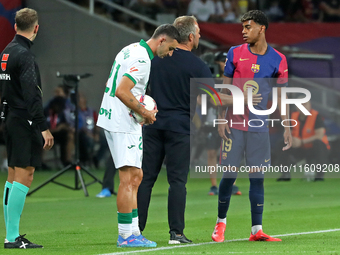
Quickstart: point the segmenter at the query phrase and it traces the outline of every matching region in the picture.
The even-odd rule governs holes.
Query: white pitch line
[[[184,248],[198,246],[210,244],[219,244],[216,242],[203,242],[205,243],[190,244],[182,245],[170,246],[155,248],[142,250],[138,250],[123,252],[108,253],[104,254],[98,254],[101,255],[119,255],[137,253],[151,252],[163,250],[167,250],[179,248]],[[313,231],[307,232],[293,233],[277,235],[273,235],[272,237],[281,237],[290,236],[303,235],[312,234],[323,233],[340,231],[340,229],[331,229],[327,230]],[[224,243],[242,241],[246,241],[250,239],[248,238],[244,238],[242,239],[238,239],[228,240],[224,241]]]
[[[272,237],[278,237],[291,236],[298,235],[313,234],[321,233],[332,232],[340,231],[340,229],[330,229],[328,230],[313,231],[309,232],[291,233],[289,234],[273,235]]]

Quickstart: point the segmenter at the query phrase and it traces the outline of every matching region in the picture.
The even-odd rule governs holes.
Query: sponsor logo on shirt
[[[2,59],[2,61],[7,61],[9,56],[9,54],[3,54]]]
[[[108,110],[104,108],[100,108],[99,115],[105,115],[103,116],[108,117],[109,121],[111,119],[111,115],[112,109]]]
[[[2,62],[1,63],[1,67],[2,71],[6,71],[7,65],[7,63],[6,63],[8,60],[9,54],[3,54],[1,61],[4,61]]]
[[[11,78],[9,74],[0,74],[0,80],[11,80]]]
[[[7,63],[5,62],[1,62],[1,67],[2,71],[6,71]]]
[[[133,67],[131,68],[130,69],[130,73],[137,71],[138,71],[138,69],[134,67]]]
[[[250,59],[249,58],[245,58],[245,59],[240,58],[239,60],[242,62],[242,61],[246,61]]]
[[[248,88],[252,88],[252,94],[257,94],[259,90],[259,86],[257,82],[253,80],[247,80],[249,81],[245,82],[243,89],[243,91],[247,91]]]
[[[123,50],[124,58],[124,60],[130,57],[130,49],[128,48],[125,50]]]

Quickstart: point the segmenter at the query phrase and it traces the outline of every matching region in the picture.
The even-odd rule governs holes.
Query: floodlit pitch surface
[[[20,234],[27,234],[27,238],[36,243],[44,245],[44,249],[28,250],[24,254],[122,254],[122,252],[148,254],[305,254],[340,254],[340,179],[327,179],[323,182],[309,182],[299,179],[294,179],[289,182],[277,182],[273,179],[265,179],[265,201],[263,223],[264,232],[270,235],[280,236],[283,241],[278,243],[256,242],[248,242],[251,224],[250,215],[250,206],[248,196],[249,180],[240,178],[237,183],[243,195],[232,197],[224,243],[213,243],[211,237],[217,214],[217,196],[207,196],[210,185],[209,179],[189,179],[187,187],[186,227],[184,232],[189,239],[193,240],[194,245],[180,245],[172,246],[167,244],[169,239],[167,219],[167,195],[168,187],[165,171],[162,171],[155,185],[149,211],[149,219],[144,234],[148,239],[158,242],[158,247],[153,249],[129,249],[116,247],[117,233],[117,219],[115,197],[107,198],[96,198],[95,195],[102,189],[98,183],[88,187],[90,197],[84,197],[83,190],[73,191],[51,183],[27,198],[21,221]],[[36,172],[32,187],[33,188],[51,176],[55,172]],[[74,181],[74,174],[70,172],[60,177],[58,181],[72,185]],[[5,237],[5,233],[3,217],[1,212],[0,226],[2,241]],[[3,185],[6,179],[7,173],[0,173],[0,180]],[[2,250],[0,254],[18,254],[13,250]],[[101,178],[105,172],[93,170],[94,174]]]

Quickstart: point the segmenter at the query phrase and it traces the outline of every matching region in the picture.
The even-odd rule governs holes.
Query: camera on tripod
[[[60,72],[57,72],[57,77],[63,78],[64,85],[74,89],[74,99],[75,108],[74,112],[75,118],[75,140],[74,138],[75,150],[74,161],[64,168],[56,173],[50,178],[27,194],[30,195],[49,183],[52,182],[61,186],[74,190],[78,190],[83,189],[85,196],[88,196],[87,186],[97,182],[101,184],[103,183],[87,169],[82,165],[79,159],[79,143],[78,120],[78,86],[80,80],[92,76],[92,74],[86,73],[82,75],[78,75],[72,74],[61,75]],[[75,171],[75,178],[74,187],[61,183],[55,180],[57,178],[69,170]],[[86,184],[81,173],[83,172],[90,176],[94,180],[91,182]]]
[[[68,89],[72,89],[71,93],[70,94],[70,99],[72,103],[72,104],[76,105],[77,103],[77,94],[75,90],[76,87],[81,79],[84,79],[89,77],[93,75],[89,73],[81,74],[83,75],[73,74],[66,74],[62,75],[59,71],[55,75],[59,78],[63,78],[63,85],[67,87]]]

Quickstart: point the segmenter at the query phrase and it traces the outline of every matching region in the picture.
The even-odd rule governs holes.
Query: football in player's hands
[[[157,110],[157,105],[154,99],[151,97],[147,95],[138,95],[135,97],[142,106],[146,109],[150,111],[153,110]],[[141,123],[144,122],[144,118],[139,114],[130,109],[129,114],[137,123]],[[156,117],[156,112],[155,115]]]

